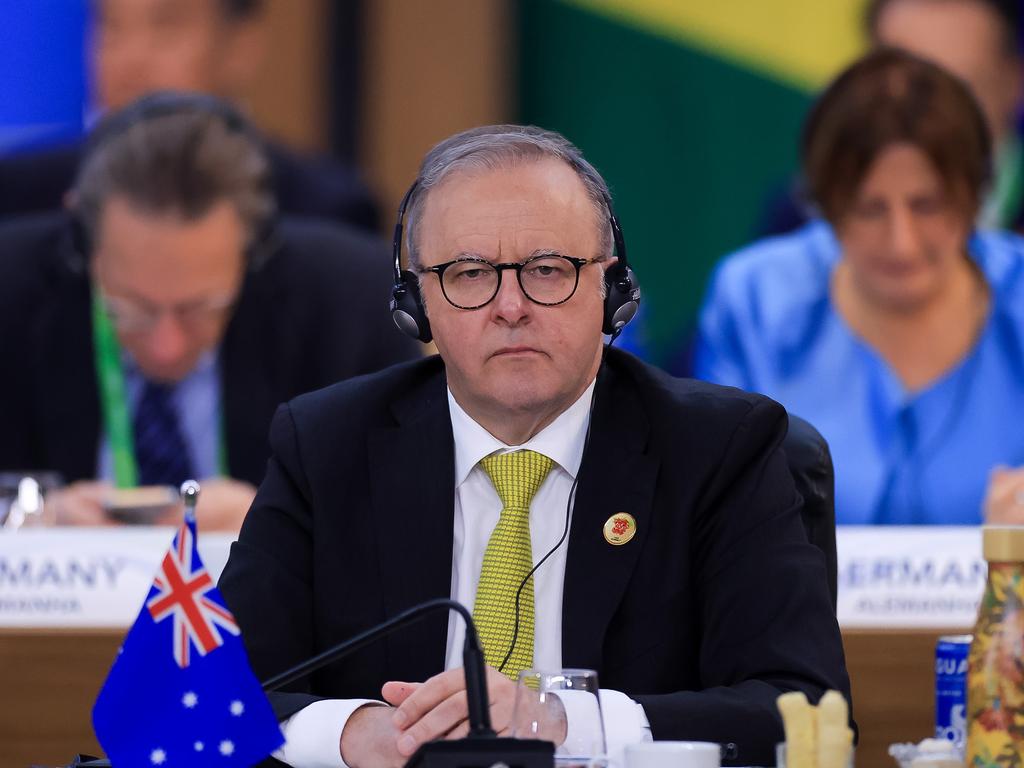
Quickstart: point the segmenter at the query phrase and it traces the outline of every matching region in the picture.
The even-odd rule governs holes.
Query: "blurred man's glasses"
[[[499,291],[503,273],[508,270],[514,270],[520,287],[527,298],[536,304],[552,306],[564,303],[572,297],[578,286],[581,267],[599,261],[552,254],[541,254],[519,263],[492,263],[480,258],[466,257],[421,270],[438,275],[443,295],[455,308],[471,310],[480,308],[491,302]]]
[[[123,332],[130,333],[145,333],[154,329],[164,314],[170,314],[181,327],[188,332],[197,332],[209,329],[214,322],[222,319],[226,312],[232,308],[238,299],[237,292],[229,295],[201,299],[162,307],[134,300],[112,297],[101,293],[101,300],[106,313],[114,327]]]

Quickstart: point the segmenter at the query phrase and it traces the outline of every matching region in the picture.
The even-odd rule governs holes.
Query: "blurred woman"
[[[1024,240],[1006,233],[974,232],[974,222],[990,175],[991,143],[984,117],[965,84],[936,66],[902,51],[883,49],[864,57],[840,75],[817,101],[805,125],[801,151],[807,190],[821,217],[791,235],[762,241],[727,258],[716,271],[701,315],[696,368],[699,377],[768,394],[815,425],[829,441],[835,464],[837,522],[845,524],[979,524],[987,482],[993,468],[1024,463]],[[1024,519],[1024,478],[1020,478],[1019,502],[1001,506],[1002,519]]]

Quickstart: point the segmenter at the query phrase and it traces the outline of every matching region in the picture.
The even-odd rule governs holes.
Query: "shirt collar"
[[[595,387],[596,377],[577,400],[551,423],[531,439],[519,446],[510,446],[497,439],[467,414],[456,400],[449,387],[447,393],[455,447],[455,487],[462,484],[479,461],[488,455],[528,449],[549,457],[574,479],[580,467],[586,435],[590,420],[590,409]]]
[[[218,366],[219,348],[215,346],[202,354],[197,361],[195,366],[182,381],[186,381],[199,376],[204,376],[216,372]],[[140,379],[146,378],[131,354],[126,350],[122,348],[121,353],[122,369],[125,376]]]

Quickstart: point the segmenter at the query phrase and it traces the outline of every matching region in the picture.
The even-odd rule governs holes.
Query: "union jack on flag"
[[[188,667],[190,660],[190,650],[193,644],[202,656],[224,644],[217,625],[234,635],[239,635],[239,629],[231,613],[223,606],[210,599],[206,593],[214,588],[214,582],[198,558],[194,559],[194,533],[188,525],[182,525],[173,546],[165,555],[154,581],[156,592],[147,601],[146,605],[154,621],[158,623],[173,615],[173,657],[180,668]]]
[[[145,768],[243,768],[259,762],[284,742],[272,708],[250,666],[239,629],[198,554],[194,511],[187,510],[184,522],[158,568],[148,595],[118,654],[92,711],[95,732],[112,765]]]

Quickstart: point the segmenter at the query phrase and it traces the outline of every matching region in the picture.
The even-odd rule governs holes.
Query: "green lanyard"
[[[112,451],[115,486],[119,488],[129,488],[138,486],[138,471],[134,453],[133,429],[128,410],[128,402],[119,346],[114,329],[98,292],[94,286],[92,304],[93,336],[95,363],[98,379],[103,423]],[[224,426],[222,417],[219,433],[218,446],[218,462],[220,475],[228,476],[228,466]]]
[[[998,225],[1005,228],[1012,228],[1019,213],[1024,191],[1024,180],[1022,180],[1022,150],[1020,139],[1015,136],[1007,140],[998,160],[1000,174],[997,170],[997,177],[1001,177],[1002,183],[997,185],[997,194],[1000,201]]]

